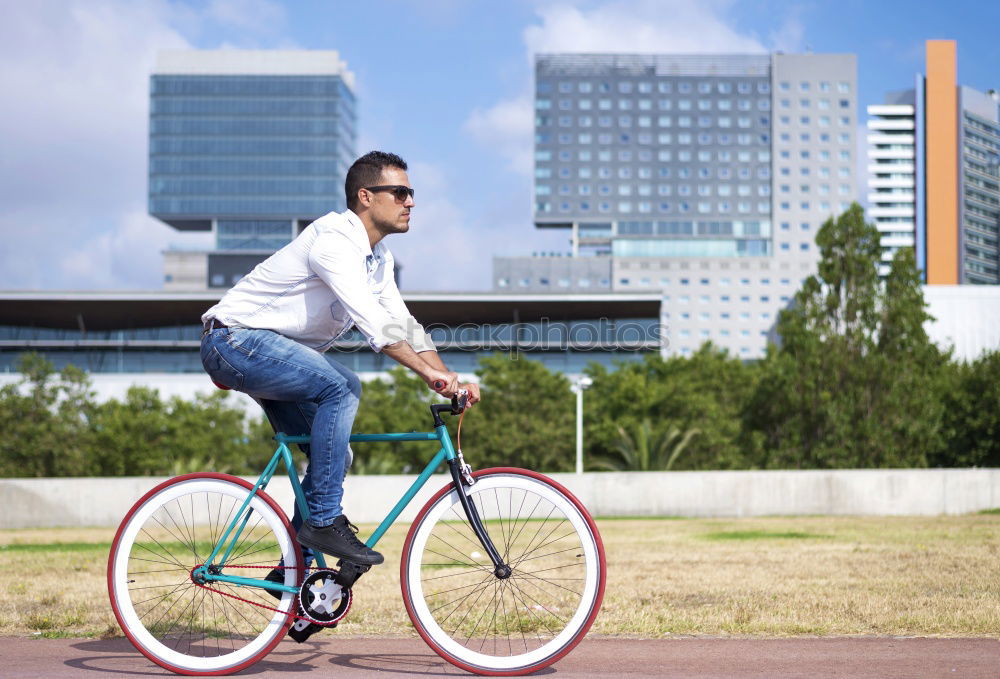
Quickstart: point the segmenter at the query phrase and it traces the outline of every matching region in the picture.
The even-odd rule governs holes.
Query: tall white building
[[[874,222],[881,235],[882,252],[879,273],[883,276],[888,274],[890,262],[899,249],[905,247],[916,248],[916,172],[917,152],[914,95],[913,90],[886,98],[889,103],[867,106],[869,118],[867,125],[869,189],[867,214]]]

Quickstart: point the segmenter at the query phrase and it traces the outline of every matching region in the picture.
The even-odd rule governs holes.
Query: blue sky
[[[561,51],[622,52],[852,52],[858,55],[860,118],[865,105],[880,102],[887,91],[912,87],[914,74],[923,70],[924,41],[933,37],[958,40],[959,82],[979,89],[1000,88],[1000,4],[955,2],[639,0],[577,2],[532,0],[313,1],[241,0],[35,0],[6,5],[0,25],[0,139],[4,139],[0,160],[0,289],[145,289],[161,287],[161,251],[173,243],[191,246],[206,242],[203,236],[176,233],[145,214],[148,78],[157,50],[168,48],[293,48],[338,50],[357,78],[360,134],[358,152],[382,147],[407,158],[418,197],[411,233],[386,241],[404,267],[403,287],[410,290],[488,289],[491,256],[568,249],[566,233],[533,230],[530,210],[532,53]]]

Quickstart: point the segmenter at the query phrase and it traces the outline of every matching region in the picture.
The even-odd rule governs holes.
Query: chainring
[[[335,581],[339,572],[333,570],[317,570],[304,579],[299,591],[301,614],[311,621],[324,626],[333,626],[345,617],[350,608],[352,601],[352,594],[351,589],[345,589]]]

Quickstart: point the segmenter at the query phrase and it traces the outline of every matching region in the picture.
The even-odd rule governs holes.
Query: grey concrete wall
[[[595,516],[648,516],[743,517],[777,515],[926,515],[959,514],[1000,507],[1000,469],[947,469],[937,470],[740,471],[556,474],[551,476],[576,494]],[[134,502],[164,479],[143,477],[135,478],[55,479],[0,479],[0,529],[66,526],[116,526]],[[345,484],[345,509],[352,522],[379,522],[412,482],[411,476],[349,476]],[[400,518],[409,521],[429,496],[443,486],[448,479],[442,475],[433,477]],[[291,514],[292,496],[288,479],[276,478],[267,491]]]

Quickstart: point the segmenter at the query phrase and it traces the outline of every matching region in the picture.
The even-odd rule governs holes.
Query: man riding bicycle
[[[345,188],[348,211],[329,213],[310,224],[298,237],[256,267],[201,316],[204,326],[201,348],[202,365],[216,384],[247,393],[262,406],[274,430],[290,434],[311,434],[311,443],[305,450],[310,462],[302,482],[310,517],[305,523],[296,505],[293,520],[307,565],[311,559],[311,548],[360,565],[382,564],[384,557],[361,542],[342,511],[343,479],[352,459],[348,443],[361,394],[361,382],[353,372],[322,355],[337,339],[356,326],[374,351],[381,352],[415,372],[434,390],[448,397],[466,388],[470,405],[480,400],[478,384],[459,384],[457,374],[448,370],[423,328],[408,311],[394,280],[394,260],[383,240],[386,235],[407,232],[414,199],[405,161],[395,154],[373,151],[357,159],[347,173]]]

